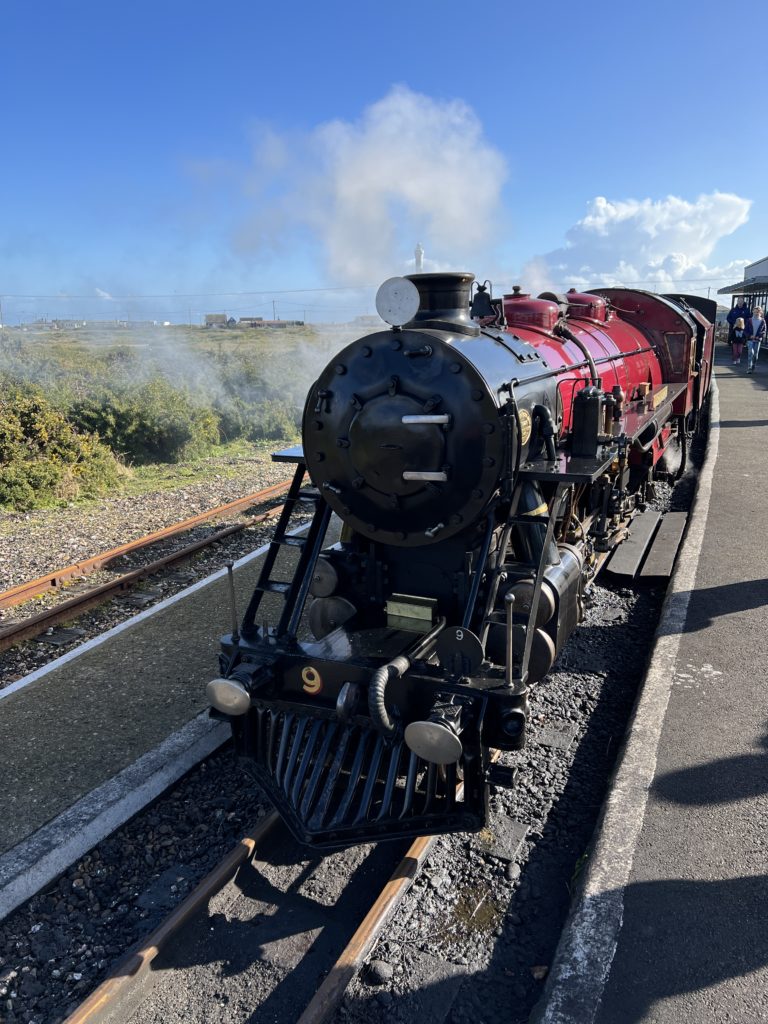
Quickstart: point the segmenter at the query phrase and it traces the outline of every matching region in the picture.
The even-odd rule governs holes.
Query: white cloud
[[[500,193],[507,172],[503,156],[484,139],[481,122],[470,106],[459,100],[439,101],[397,85],[353,122],[338,120],[322,125],[302,140],[292,139],[288,148],[271,132],[258,152],[251,184],[256,183],[271,197],[268,209],[257,212],[239,235],[239,246],[276,247],[277,236],[287,228],[309,228],[320,248],[329,278],[351,285],[370,284],[411,268],[416,240],[422,240],[431,268],[467,269],[484,256],[499,233]],[[281,187],[264,186],[265,172],[281,164]],[[293,156],[291,168],[282,163],[288,150]]]
[[[108,292],[100,288],[96,287],[95,292],[98,297],[102,299],[112,301],[113,299],[112,295]]]
[[[645,199],[611,200],[598,196],[590,202],[587,215],[566,232],[566,244],[561,248],[537,257],[525,266],[522,276],[528,289],[578,287],[627,284],[655,290],[685,287],[689,291],[706,291],[707,284],[714,288],[725,283],[724,279],[738,279],[747,260],[736,260],[721,266],[708,264],[716,244],[747,221],[752,201],[728,193],[714,192],[699,197],[693,202],[672,195],[660,200]]]

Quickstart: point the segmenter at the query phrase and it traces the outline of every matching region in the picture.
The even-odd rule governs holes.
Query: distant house
[[[226,327],[228,322],[227,313],[213,313],[211,314],[205,314],[205,327]]]
[[[239,322],[239,326],[254,328],[283,329],[304,326],[304,320],[265,320],[262,318],[255,317],[251,318],[241,318]]]

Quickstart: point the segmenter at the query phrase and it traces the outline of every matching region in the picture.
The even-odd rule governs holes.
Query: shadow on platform
[[[760,742],[766,753],[755,752],[716,760],[659,776],[653,783],[651,791],[660,798],[671,803],[692,806],[701,806],[730,803],[768,794],[768,734]]]
[[[742,613],[768,605],[768,577],[763,579],[740,581],[707,588],[696,589],[692,593],[685,591],[672,595],[670,603],[671,614],[667,616],[667,624],[659,629],[659,636],[694,632],[709,628],[720,616]],[[681,618],[683,603],[687,601],[688,605],[683,629],[681,627]],[[680,614],[674,614],[675,603],[681,609]]]

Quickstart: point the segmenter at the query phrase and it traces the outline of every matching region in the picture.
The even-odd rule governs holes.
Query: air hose
[[[374,726],[385,735],[391,737],[396,731],[396,723],[386,708],[385,696],[387,687],[390,681],[401,677],[410,667],[413,660],[423,657],[436,640],[446,623],[445,617],[441,617],[433,628],[425,635],[405,654],[397,657],[374,671],[368,686],[368,707]]]

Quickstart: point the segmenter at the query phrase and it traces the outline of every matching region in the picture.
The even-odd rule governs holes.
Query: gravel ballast
[[[58,569],[139,538],[193,516],[290,478],[292,467],[272,462],[268,453],[254,450],[253,459],[237,460],[237,476],[213,473],[210,480],[133,496],[105,497],[101,502],[22,513],[3,513],[0,517],[0,590],[9,589]]]

